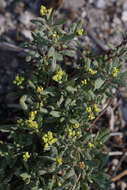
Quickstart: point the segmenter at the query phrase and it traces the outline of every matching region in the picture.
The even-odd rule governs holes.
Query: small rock
[[[25,25],[30,25],[31,18],[32,20],[35,16],[31,13],[32,12],[26,11],[22,14],[21,15],[19,18],[20,22]]]
[[[21,15],[24,9],[24,3],[22,2],[16,2],[15,7],[15,13],[16,13],[20,15]]]
[[[26,38],[30,40],[32,40],[32,36],[30,30],[25,29],[21,31],[23,32],[22,33],[25,37]]]
[[[125,23],[127,20],[127,11],[124,11],[122,15],[122,19]]]
[[[123,10],[127,10],[127,2],[124,2],[123,6]]]
[[[111,190],[115,190],[116,188],[116,187],[115,183],[112,183],[111,186]]]
[[[5,10],[6,5],[7,5],[6,1],[2,0],[0,0],[0,13],[3,13]]]
[[[106,1],[104,0],[98,0],[96,4],[97,9],[98,8],[103,8],[101,9],[105,8],[106,4]]]
[[[112,162],[114,166],[117,166],[119,162],[118,159],[113,159]]]
[[[13,68],[17,68],[18,66],[18,62],[16,58],[14,58],[11,63],[11,67]]]

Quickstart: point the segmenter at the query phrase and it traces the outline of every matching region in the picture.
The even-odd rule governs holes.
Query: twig
[[[109,104],[110,106],[113,101],[114,97],[112,98],[110,98],[109,102],[108,102],[106,107],[102,110],[96,118],[91,125],[93,127],[95,124],[106,111],[109,106]]]
[[[127,170],[124,171],[118,175],[112,178],[112,182],[118,181],[119,179],[126,175],[127,175]]]
[[[123,137],[123,135],[125,135],[125,134],[122,133],[122,132],[113,132],[108,135],[111,137],[111,136],[122,136]],[[127,135],[127,134],[126,135]]]
[[[110,157],[111,156],[118,156],[123,155],[123,152],[119,151],[113,151],[115,152],[110,152],[108,153]]]
[[[75,190],[77,184],[81,176],[81,172],[78,177],[76,182],[72,188],[72,190]]]
[[[125,159],[127,157],[127,153],[126,151],[120,160],[119,163],[116,168],[114,174],[115,177],[117,171],[120,167],[122,163]]]

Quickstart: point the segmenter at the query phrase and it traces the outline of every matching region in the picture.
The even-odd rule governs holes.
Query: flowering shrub
[[[16,97],[19,97],[20,105],[23,111],[15,116],[15,123],[7,126],[0,126],[1,131],[9,131],[13,140],[13,144],[1,141],[0,144],[1,149],[0,154],[0,189],[13,190],[85,190],[94,189],[107,190],[110,185],[109,177],[106,173],[105,165],[108,158],[107,154],[103,152],[103,144],[107,138],[108,134],[108,130],[100,129],[97,133],[94,129],[95,120],[102,111],[102,105],[105,99],[114,97],[110,91],[111,87],[117,87],[123,80],[121,70],[121,63],[124,59],[125,50],[121,54],[120,46],[114,50],[112,50],[103,56],[93,56],[91,52],[87,50],[81,40],[85,34],[81,21],[72,24],[67,32],[62,29],[66,19],[55,19],[53,11],[41,6],[40,14],[43,16],[32,21],[37,25],[37,29],[32,33],[33,41],[25,44],[25,47],[30,49],[25,61],[29,62],[30,72],[18,74],[15,79],[14,83],[19,89]],[[76,66],[69,67],[66,63],[67,57],[73,65],[76,53],[80,56]]]

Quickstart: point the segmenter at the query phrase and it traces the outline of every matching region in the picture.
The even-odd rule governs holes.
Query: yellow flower
[[[90,68],[89,67],[89,72],[92,76],[93,75],[97,73],[97,71]]]
[[[41,5],[40,12],[41,15],[46,15],[50,13],[52,9],[47,9],[45,6]]]
[[[27,122],[28,126],[28,127],[32,128],[36,130],[38,129],[38,125],[36,121],[28,120],[28,124]]]
[[[59,36],[55,30],[53,33],[53,37],[56,39],[60,37]]]
[[[14,81],[12,82],[18,86],[22,84],[24,80],[24,77],[22,77],[18,75],[16,75],[16,77]]]
[[[57,183],[58,187],[61,187],[62,185],[61,181],[59,179]]]
[[[83,29],[79,29],[77,32],[78,35],[81,36],[82,36],[83,32]]]
[[[75,136],[76,132],[74,130],[70,129],[69,130],[69,136],[72,137],[70,136]]]
[[[33,111],[29,113],[30,117],[29,116],[29,120],[33,121],[34,120],[37,113],[37,111]]]
[[[43,137],[42,138],[45,144],[45,148],[47,148],[53,144],[56,143],[57,139],[53,137],[52,133],[50,130],[47,134],[43,135]]]
[[[87,80],[83,80],[80,82],[84,85],[88,84],[87,83]]]
[[[76,134],[78,136],[82,135],[81,134],[81,132],[77,131]]]
[[[99,109],[95,103],[94,106],[94,110],[96,113],[100,112],[100,107]]]
[[[78,128],[79,127],[79,123],[77,123],[73,125],[73,128]]]
[[[55,80],[57,82],[61,81],[64,74],[64,71],[60,70],[61,71],[58,71],[56,75],[53,76],[53,80]]]
[[[43,107],[43,102],[40,102],[40,107]]]
[[[88,117],[91,121],[92,120],[95,118],[91,112]]]
[[[24,124],[23,119],[18,119],[17,122],[19,126],[23,126]]]
[[[43,87],[39,86],[37,88],[37,92],[41,94],[43,91]]]
[[[118,75],[118,71],[119,71],[117,67],[114,67],[113,72],[113,77],[117,77]]]
[[[86,110],[89,114],[92,110],[91,107],[87,107]]]
[[[62,165],[62,159],[63,158],[59,157],[55,159],[59,165]]]
[[[95,146],[93,143],[89,142],[88,141],[88,145],[90,148]]]
[[[23,155],[23,159],[26,163],[27,161],[30,157],[30,156],[29,152],[27,152]]]

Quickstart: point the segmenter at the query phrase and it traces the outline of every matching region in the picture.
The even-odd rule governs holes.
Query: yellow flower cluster
[[[92,76],[93,75],[97,73],[97,71],[90,68],[89,67],[89,72]]]
[[[118,75],[118,71],[119,71],[117,67],[114,67],[113,72],[113,77],[117,77]]]
[[[79,128],[79,123],[75,123],[73,126],[73,128],[76,128],[74,129]]]
[[[100,112],[100,107],[99,109],[95,103],[94,106],[94,110],[96,113]]]
[[[47,9],[45,6],[41,5],[40,11],[40,15],[46,15],[50,14],[50,13],[52,9]]]
[[[86,108],[86,110],[89,114],[88,118],[91,120],[93,120],[95,118],[92,112],[92,108],[90,106]]]
[[[23,155],[23,159],[26,163],[27,161],[30,157],[30,156],[29,152],[27,152]]]
[[[86,110],[89,114],[88,118],[91,120],[93,120],[95,118],[92,112],[92,109],[95,113],[96,113],[100,112],[100,108],[98,108],[96,104],[94,104],[94,108],[91,108],[90,106],[86,108]],[[94,109],[95,110],[93,110],[93,109]]]
[[[24,126],[24,124],[23,119],[19,119],[18,118],[17,123],[19,126]]]
[[[80,82],[84,85],[88,84],[87,83],[87,80],[85,80],[87,79],[83,80]]]
[[[34,120],[37,113],[37,111],[31,111],[29,114],[29,120],[33,120],[32,121]]]
[[[34,129],[37,130],[38,129],[38,125],[36,121],[34,121],[28,120],[27,123],[29,127]]]
[[[64,74],[64,71],[60,70],[59,70],[56,75],[53,76],[53,80],[55,80],[57,82],[61,81]]]
[[[57,182],[58,187],[61,187],[62,185],[61,181],[59,179]]]
[[[82,134],[78,131],[74,131],[76,130],[69,129],[69,136],[72,137],[76,136],[80,136]]]
[[[86,110],[89,114],[92,110],[90,106],[86,108]]]
[[[24,80],[24,77],[22,77],[18,75],[16,75],[16,77],[14,81],[12,82],[18,86],[22,84]]]
[[[82,36],[83,32],[83,29],[81,29],[77,30],[77,32],[78,36]]]
[[[91,148],[95,146],[93,143],[89,142],[88,141],[88,146]]]
[[[84,169],[85,167],[85,163],[83,162],[79,162],[77,165],[80,169]]]
[[[45,148],[47,148],[53,144],[56,143],[57,139],[53,137],[53,135],[51,131],[50,131],[42,137],[43,140],[45,144]]]
[[[56,39],[60,38],[59,37],[59,36],[55,30],[53,33],[53,37]]]
[[[34,121],[35,117],[37,113],[37,111],[33,111],[29,113],[29,120],[27,120],[28,127],[32,128],[36,130],[38,129],[38,125],[36,121]]]
[[[63,162],[61,157],[59,157],[54,160],[60,165],[62,165]]]
[[[37,92],[41,94],[43,91],[43,87],[42,86],[38,86],[37,88]]]
[[[95,118],[92,112],[91,112],[88,117],[91,121],[92,120]]]

